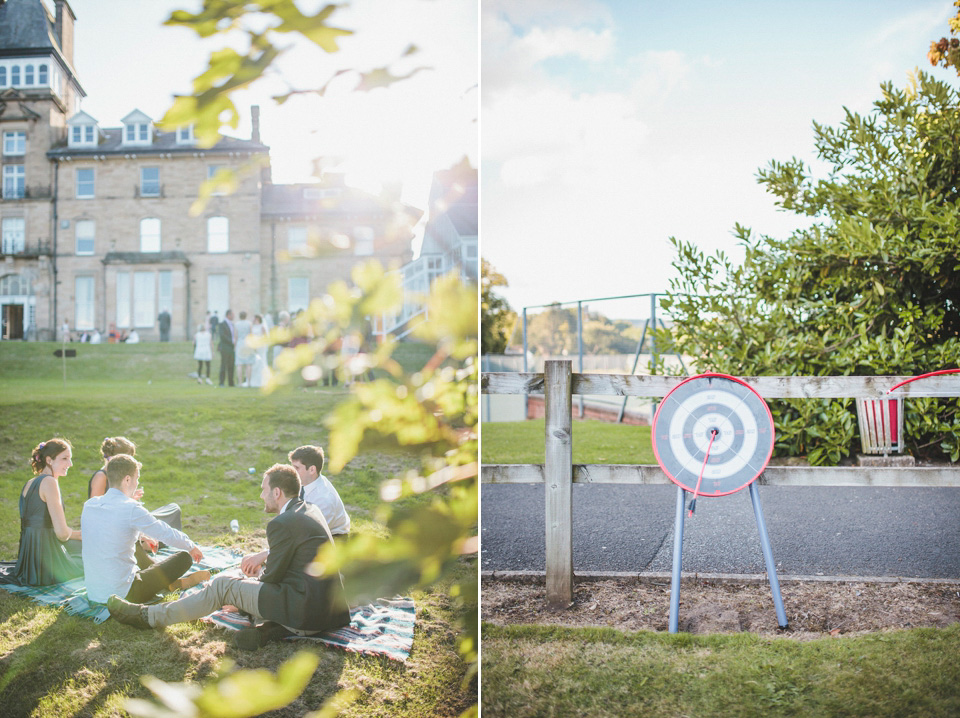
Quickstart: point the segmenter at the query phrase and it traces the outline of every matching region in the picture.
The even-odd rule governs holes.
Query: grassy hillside
[[[254,389],[222,389],[198,384],[186,375],[196,369],[189,343],[122,345],[72,345],[78,356],[64,360],[52,356],[57,344],[1,342],[0,357],[0,559],[16,559],[19,531],[17,495],[31,473],[28,459],[35,444],[53,436],[64,436],[74,444],[74,466],[61,482],[68,522],[77,529],[89,478],[101,464],[98,448],[104,436],[125,435],[137,444],[147,508],[174,501],[183,507],[184,530],[198,542],[253,550],[265,546],[265,515],[258,497],[261,472],[301,443],[325,444],[328,436],[322,421],[347,390],[302,385],[267,396]],[[123,697],[148,695],[138,678],[146,672],[167,680],[200,680],[216,671],[227,657],[242,666],[274,668],[302,647],[295,644],[272,645],[252,655],[235,651],[224,631],[189,623],[158,632],[139,632],[111,621],[99,626],[0,591],[0,715],[120,715]],[[442,587],[414,594],[418,607],[418,624],[413,653],[407,665],[317,647],[322,663],[303,697],[281,715],[301,715],[342,687],[358,687],[362,694],[344,715],[455,716],[476,697],[460,684],[465,668],[456,651],[453,603]],[[355,531],[383,532],[374,519],[381,481],[419,462],[413,453],[361,453],[332,479],[350,513]],[[420,344],[403,345],[397,358],[411,371],[421,367],[431,352]],[[239,520],[240,534],[229,533],[230,519]]]

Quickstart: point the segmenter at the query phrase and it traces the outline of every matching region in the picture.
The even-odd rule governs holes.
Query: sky
[[[377,193],[383,182],[403,181],[402,200],[425,211],[433,171],[446,169],[467,155],[474,167],[478,165],[478,0],[358,0],[335,12],[329,24],[356,31],[339,41],[339,52],[328,54],[306,41],[279,40],[289,48],[270,77],[233,98],[242,118],[237,129],[223,132],[240,138],[250,138],[250,105],[261,107],[261,140],[270,147],[274,182],[311,182],[314,157],[339,158],[331,170],[346,173],[348,183]],[[190,93],[193,78],[206,69],[210,52],[222,46],[224,40],[201,40],[189,29],[161,25],[175,8],[198,12],[201,0],[69,0],[76,16],[74,63],[87,96],[80,107],[105,127],[120,127],[122,118],[136,108],[158,121],[171,104],[173,95]],[[420,66],[431,68],[391,87],[366,93],[350,92],[356,77],[343,76],[325,97],[299,96],[278,107],[271,97],[291,89],[321,87],[339,68],[369,69],[387,65],[398,75]],[[300,10],[311,15],[328,3],[317,0],[297,0]],[[417,45],[419,52],[397,61],[409,45]]]
[[[846,107],[861,113],[869,112],[885,80],[904,87],[908,71],[918,67],[946,80],[958,81],[954,70],[932,69],[925,57],[931,41],[949,34],[947,19],[956,13],[952,0],[845,0],[681,2],[654,0],[483,0],[481,11],[481,253],[510,283],[498,292],[515,308],[585,299],[666,291],[674,271],[671,237],[738,258],[743,256],[732,233],[736,221],[762,235],[786,237],[805,222],[778,209],[756,180],[756,172],[771,161],[798,157],[822,171],[814,153],[812,122],[837,126]],[[620,319],[648,316],[649,299],[591,304],[591,308]]]

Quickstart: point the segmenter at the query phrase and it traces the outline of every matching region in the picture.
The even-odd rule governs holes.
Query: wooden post
[[[573,467],[572,460],[572,373],[570,360],[547,360],[544,369],[545,419],[545,463],[544,470],[545,492],[546,554],[546,590],[548,603],[555,608],[565,608],[573,602],[572,502]]]

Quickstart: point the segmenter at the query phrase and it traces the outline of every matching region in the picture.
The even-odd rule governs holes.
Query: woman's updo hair
[[[46,458],[55,458],[68,449],[72,450],[72,446],[70,442],[63,438],[54,438],[45,442],[41,442],[33,451],[31,457],[31,465],[35,474],[39,474],[47,469]]]
[[[132,456],[136,453],[136,447],[134,443],[125,437],[120,436],[116,437],[108,437],[103,440],[100,450],[104,460],[119,454],[126,454]]]

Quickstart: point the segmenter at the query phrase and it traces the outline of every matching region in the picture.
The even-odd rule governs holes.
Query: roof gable
[[[140,123],[150,123],[154,122],[151,118],[141,111],[136,109],[120,120],[125,124]]]
[[[97,120],[83,111],[79,111],[69,118],[66,123],[68,126],[94,124],[97,124]]]

